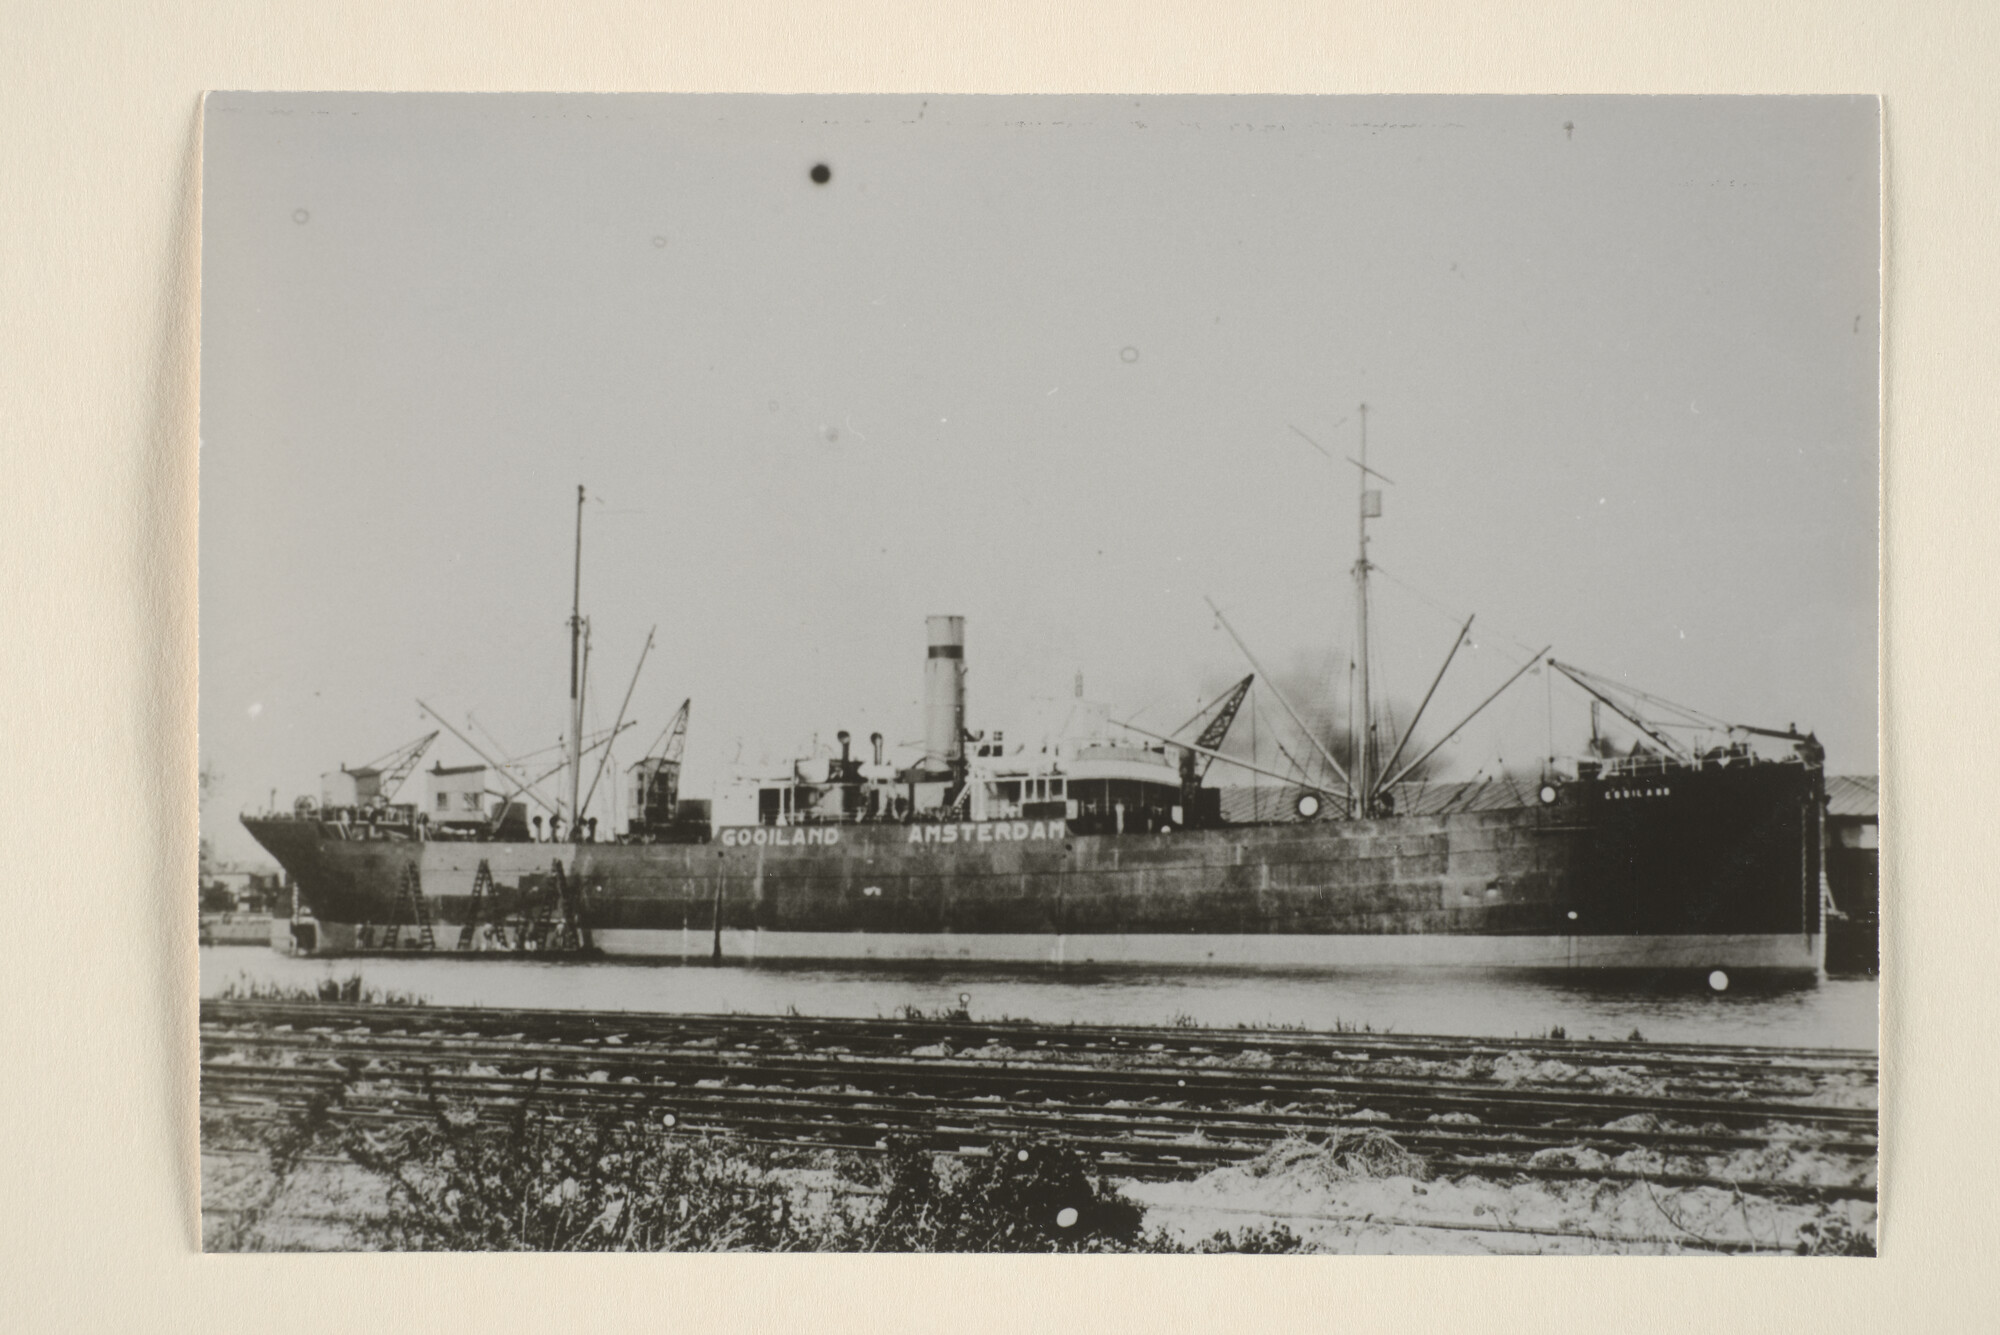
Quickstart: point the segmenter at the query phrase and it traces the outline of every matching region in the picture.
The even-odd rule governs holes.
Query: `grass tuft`
[[[365,987],[361,973],[356,972],[343,979],[328,976],[311,985],[274,982],[250,978],[246,973],[226,984],[220,995],[221,1000],[238,1001],[310,1002],[375,1004],[393,1006],[420,1006],[428,1004],[427,998],[413,994]]]

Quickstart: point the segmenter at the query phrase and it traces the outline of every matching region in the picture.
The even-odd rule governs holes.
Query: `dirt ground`
[[[1710,1254],[1717,1252],[1792,1252],[1829,1228],[1873,1239],[1876,1207],[1866,1202],[1790,1203],[1711,1188],[1669,1188],[1644,1182],[1484,1178],[1429,1179],[1417,1161],[1353,1162],[1320,1147],[1294,1142],[1251,1163],[1220,1168],[1192,1181],[1128,1183],[1123,1192],[1147,1208],[1147,1224],[1184,1243],[1250,1226],[1282,1225],[1315,1251],[1356,1254]]]

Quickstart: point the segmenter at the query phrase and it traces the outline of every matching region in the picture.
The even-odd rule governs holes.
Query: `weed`
[[[391,1250],[673,1251],[717,1250],[780,1251],[1293,1253],[1312,1249],[1280,1224],[1221,1232],[1190,1245],[1142,1226],[1143,1208],[1120,1194],[1089,1155],[1063,1140],[1022,1136],[998,1140],[986,1154],[960,1159],[915,1138],[892,1142],[886,1155],[799,1151],[747,1144],[724,1135],[689,1134],[634,1116],[563,1120],[531,1097],[497,1120],[432,1095],[423,1121],[401,1126],[339,1124],[322,1101],[259,1134],[272,1174],[271,1186],[209,1243],[214,1251],[262,1247],[260,1227],[304,1153],[333,1146],[386,1185],[386,1211],[352,1221],[362,1242]],[[1270,1168],[1289,1167],[1303,1157],[1317,1170],[1353,1176],[1422,1171],[1422,1164],[1385,1135],[1366,1133],[1265,1156]]]
[[[305,1156],[322,1143],[330,1128],[331,1097],[325,1092],[316,1092],[289,1118],[273,1122],[222,1115],[212,1118],[203,1111],[201,1132],[204,1147],[212,1141],[245,1141],[264,1152],[266,1171],[263,1187],[253,1200],[234,1211],[228,1220],[204,1240],[204,1250],[220,1252],[263,1250],[268,1246],[259,1228],[285,1193]]]
[[[1081,1152],[1063,1142],[1023,1136],[998,1140],[985,1157],[961,1163],[941,1160],[921,1144],[907,1141],[893,1145],[881,1175],[883,1202],[858,1241],[865,1250],[991,1252],[1133,1250],[1141,1243],[1141,1208],[1107,1187]]]
[[[1267,1227],[1247,1226],[1233,1233],[1220,1231],[1188,1248],[1173,1248],[1202,1254],[1223,1253],[1264,1254],[1298,1254],[1315,1250],[1308,1242],[1294,1234],[1283,1223],[1274,1223]]]
[[[1874,1256],[1878,1253],[1874,1240],[1863,1230],[1856,1227],[1844,1216],[1834,1214],[1802,1226],[1798,1233],[1797,1254],[1812,1256]]]
[[[390,1187],[388,1215],[371,1226],[373,1241],[398,1250],[738,1250],[783,1251],[813,1244],[791,1217],[791,1192],[771,1173],[768,1155],[738,1145],[718,1154],[705,1142],[607,1118],[584,1122],[553,1120],[529,1101],[499,1127],[479,1123],[469,1112],[434,1103],[429,1121],[384,1133],[348,1132],[345,1146],[352,1161],[384,1178]]]
[[[344,979],[336,979],[330,975],[311,985],[289,984],[253,979],[243,973],[226,985],[220,995],[221,1000],[244,1001],[353,1003],[397,1006],[420,1006],[428,1004],[427,998],[410,993],[388,992],[364,986],[362,975],[357,972]]]
[[[929,1011],[915,1004],[905,1003],[896,1008],[892,1018],[914,1023],[941,1023],[970,1021],[969,1013],[963,1004]]]
[[[1329,1182],[1396,1176],[1425,1180],[1432,1174],[1428,1161],[1409,1150],[1390,1135],[1372,1128],[1355,1131],[1337,1130],[1320,1140],[1290,1135],[1244,1166],[1247,1173],[1257,1177],[1310,1175]]]

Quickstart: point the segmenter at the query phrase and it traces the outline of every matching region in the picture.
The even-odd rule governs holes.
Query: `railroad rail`
[[[1808,1200],[1874,1199],[1876,1055],[1863,1051],[1548,1039],[1491,1039],[1292,1031],[1037,1025],[956,1017],[879,1019],[524,1010],[299,1002],[203,1001],[201,1017],[203,1107],[254,1118],[288,1116],[310,1105],[341,1125],[394,1126],[453,1107],[496,1121],[530,1103],[554,1117],[612,1117],[781,1145],[877,1152],[906,1137],[950,1153],[979,1154],[1003,1135],[1057,1134],[1095,1154],[1107,1172],[1137,1178],[1184,1177],[1255,1157],[1285,1139],[1383,1131],[1445,1176],[1646,1182]],[[1760,1174],[1730,1166],[1772,1160],[1795,1165]]]

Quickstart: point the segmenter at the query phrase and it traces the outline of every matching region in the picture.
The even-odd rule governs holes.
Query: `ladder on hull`
[[[514,947],[517,952],[579,953],[593,949],[588,927],[584,923],[580,889],[567,875],[560,860],[552,862],[552,887],[540,895],[532,908],[524,913],[524,920],[517,934]]]
[[[510,918],[503,911],[501,894],[487,860],[478,863],[466,914],[453,948],[468,953],[481,948],[482,929],[493,948],[521,953],[588,953],[595,947],[585,919],[582,886],[568,875],[560,860],[553,860],[547,886],[523,899],[519,913]],[[362,924],[356,934],[359,949],[437,951],[436,925],[422,891],[419,872],[414,864],[406,867],[379,942],[375,941],[376,924]],[[408,930],[415,929],[415,940],[404,944]]]
[[[414,862],[405,865],[398,894],[392,906],[390,919],[385,927],[381,949],[395,950],[404,948],[404,930],[407,925],[416,929],[416,939],[409,948],[434,951],[436,947],[434,924],[422,891],[420,874]],[[370,926],[363,925],[358,940],[363,949],[369,948]]]
[[[508,947],[507,928],[499,913],[499,896],[487,861],[483,858],[478,864],[465,922],[461,930],[456,946],[459,951],[472,951],[481,925],[481,919],[490,907],[494,920],[486,925],[491,933],[494,944],[502,950]]]

